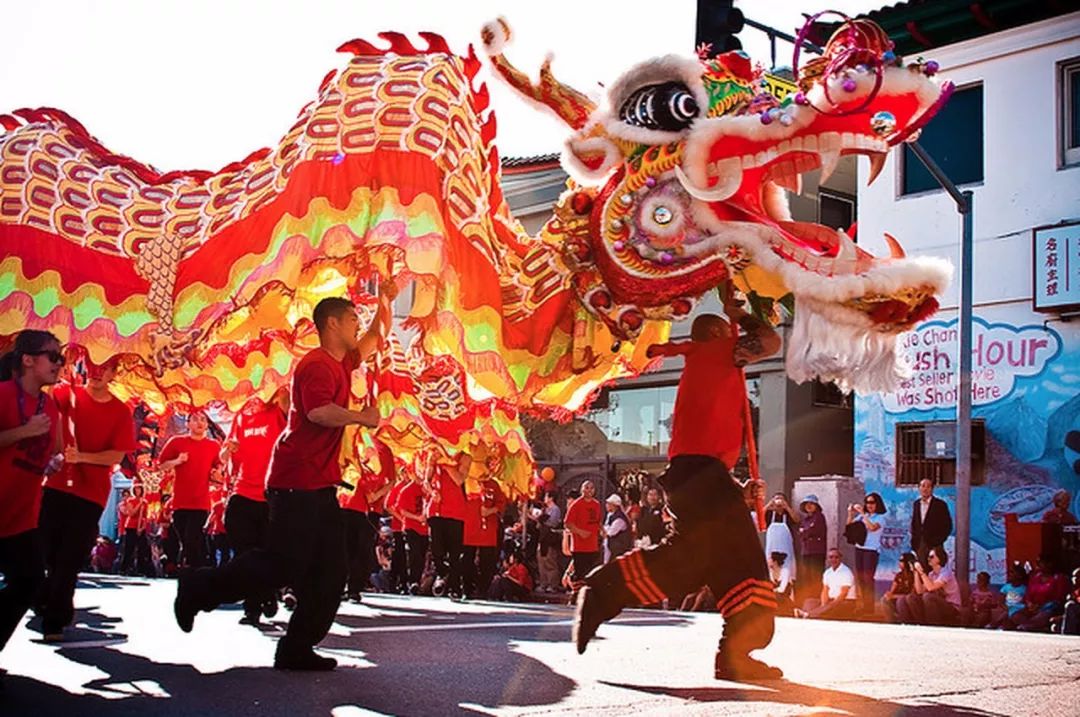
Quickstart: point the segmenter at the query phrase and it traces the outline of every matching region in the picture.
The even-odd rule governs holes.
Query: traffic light
[[[744,27],[744,15],[740,9],[733,7],[733,0],[698,0],[697,5],[696,32],[696,46],[701,47],[704,43],[711,46],[711,56],[742,49],[741,41],[735,36]]]

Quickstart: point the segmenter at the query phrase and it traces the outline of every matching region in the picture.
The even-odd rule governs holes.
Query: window
[[[983,86],[979,84],[957,90],[937,115],[923,128],[918,142],[937,163],[954,184],[959,185],[981,182],[984,177],[983,141],[984,137],[983,108]],[[902,158],[902,195],[909,195],[939,189],[938,183],[908,146],[904,145]]]
[[[854,223],[855,215],[855,201],[850,197],[827,191],[819,188],[819,208],[818,223],[838,230],[845,231]]]
[[[1062,167],[1080,164],[1080,57],[1059,65],[1059,93],[1061,108],[1060,138]]]
[[[896,485],[916,485],[922,480],[928,478],[940,485],[955,485],[956,479],[955,447],[956,427],[955,420],[923,423],[901,423],[896,426]],[[971,433],[971,485],[982,485],[985,481],[985,422],[980,419],[972,420]]]

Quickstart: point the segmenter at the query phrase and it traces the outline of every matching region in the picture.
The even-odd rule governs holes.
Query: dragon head
[[[871,181],[880,173],[889,149],[917,134],[949,97],[953,85],[933,79],[936,63],[902,65],[883,30],[868,20],[845,20],[829,41],[822,56],[797,69],[791,92],[769,92],[765,79],[741,52],[705,57],[667,56],[644,62],[622,75],[609,89],[603,107],[554,79],[547,61],[536,84],[510,65],[502,53],[510,28],[502,19],[485,27],[482,38],[495,69],[517,90],[557,112],[576,132],[567,140],[563,163],[574,179],[559,201],[544,237],[558,244],[574,273],[574,284],[584,304],[623,338],[633,338],[647,320],[687,317],[697,296],[730,282],[748,294],[777,300],[792,293],[797,309],[787,348],[787,371],[796,381],[819,377],[859,391],[887,390],[906,374],[894,348],[896,335],[933,313],[951,275],[951,266],[935,258],[907,258],[898,242],[886,234],[889,256],[877,257],[857,246],[847,234],[813,223],[792,221],[784,189],[799,192],[802,173],[820,168],[826,178],[844,154],[868,155]]]

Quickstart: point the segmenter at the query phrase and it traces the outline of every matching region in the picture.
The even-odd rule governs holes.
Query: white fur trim
[[[484,24],[481,31],[481,38],[486,38],[491,37],[490,41],[484,42],[484,47],[487,54],[492,56],[501,54],[513,36],[509,25],[505,18],[501,16],[493,20]]]
[[[603,136],[587,136],[588,128],[569,137],[564,143],[565,148],[561,156],[561,164],[568,174],[576,180],[584,184],[596,184],[609,175],[611,171],[623,161],[622,154],[616,145]],[[598,150],[604,152],[604,160],[598,168],[594,169],[587,167],[577,156],[575,151]]]

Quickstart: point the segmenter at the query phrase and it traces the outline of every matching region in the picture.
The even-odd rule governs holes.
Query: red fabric
[[[456,483],[451,476],[448,469],[443,466],[436,466],[432,479],[432,484],[435,491],[428,505],[428,517],[439,517],[464,521],[466,516],[465,498],[464,487]]]
[[[237,442],[238,448],[231,458],[237,472],[236,494],[251,500],[265,502],[265,493],[267,472],[274,446],[286,425],[286,417],[277,405],[268,405],[259,410],[248,412],[241,412],[234,423],[230,439]]]
[[[343,509],[367,514],[369,506],[366,496],[365,482],[363,474],[352,492],[346,491],[342,501],[338,501]]]
[[[209,535],[217,535],[225,533],[224,517],[226,505],[226,501],[216,497],[211,506],[206,526],[206,533]]]
[[[391,516],[391,528],[393,532],[399,532],[405,529],[401,520],[397,515],[399,498],[402,490],[406,484],[405,482],[398,482],[390,489],[385,498],[385,507]]]
[[[395,478],[396,472],[393,454],[389,446],[377,439],[375,441],[380,467],[379,473],[371,475],[368,485],[367,492],[372,493],[380,490],[392,482]],[[369,512],[384,513],[388,492],[384,493],[373,501],[369,502]]]
[[[0,449],[0,538],[12,536],[37,527],[42,491],[42,480],[45,469],[52,457],[57,427],[59,423],[59,413],[53,400],[46,394],[41,411],[52,421],[52,429],[41,436],[25,439]],[[15,381],[0,382],[0,431],[6,431],[23,425],[37,410],[39,399],[25,395]],[[22,394],[22,413],[20,414],[19,398]]]
[[[160,462],[172,461],[182,453],[188,453],[187,461],[176,466],[174,470],[175,476],[171,503],[173,510],[197,510],[208,511],[210,507],[210,476],[213,466],[218,462],[221,447],[217,440],[207,437],[197,440],[190,436],[175,436],[167,442],[159,457]]]
[[[65,447],[76,446],[82,453],[96,453],[109,450],[132,452],[136,449],[135,429],[131,410],[115,396],[106,402],[97,402],[84,388],[62,385],[52,391],[61,415],[61,427]],[[65,466],[59,471],[46,479],[45,486],[75,495],[104,507],[110,495],[112,466],[79,463]],[[74,440],[71,431],[72,418],[75,431]],[[74,393],[74,410],[71,402]]]
[[[604,514],[604,510],[599,501],[594,498],[580,497],[568,507],[564,525],[573,526],[590,532],[589,537],[579,537],[571,531],[571,551],[583,553],[596,552],[600,550],[599,536]]]
[[[409,480],[399,492],[397,504],[399,510],[404,510],[417,515],[422,515],[424,506],[424,496],[422,487],[418,482]],[[403,530],[413,530],[422,535],[428,535],[428,528],[426,523],[410,518],[403,518]]]
[[[730,470],[735,464],[743,447],[745,382],[739,369],[735,367],[733,359],[734,339],[726,335],[706,342],[691,341],[664,345],[660,351],[665,356],[682,355],[686,360],[679,384],[674,411],[672,437],[669,447],[669,458],[681,455],[701,455],[719,458]]]
[[[533,589],[533,579],[526,566],[522,563],[515,563],[510,566],[506,572],[506,577],[524,587],[531,592]]]
[[[500,517],[507,501],[498,484],[493,481],[485,481],[481,494],[469,495],[466,501],[464,533],[463,544],[467,546],[488,547],[497,547],[499,543]],[[481,515],[482,508],[495,508],[496,512],[485,517]]]
[[[348,357],[339,362],[320,347],[306,354],[294,371],[291,389],[291,404],[287,428],[279,440],[272,457],[267,480],[267,488],[312,490],[337,485],[341,479],[340,453],[344,427],[333,428],[321,426],[310,421],[306,416],[311,410],[333,403],[344,408],[349,406],[350,375],[357,365]]]

